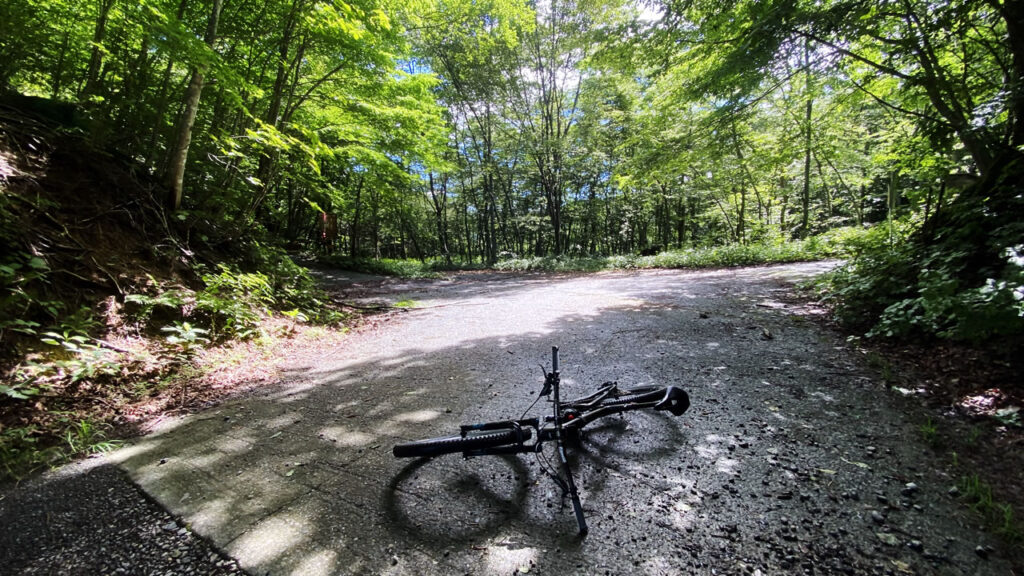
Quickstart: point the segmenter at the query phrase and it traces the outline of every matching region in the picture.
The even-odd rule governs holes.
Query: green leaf
[[[32,257],[28,263],[29,266],[37,270],[44,270],[48,269],[47,263],[42,259],[38,257]]]
[[[28,399],[29,397],[38,393],[38,389],[30,388],[17,389],[4,385],[0,385],[0,393],[14,399],[23,400]]]

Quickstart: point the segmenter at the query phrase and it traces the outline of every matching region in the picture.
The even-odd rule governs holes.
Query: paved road
[[[842,341],[783,302],[788,283],[823,269],[819,263],[705,272],[653,271],[558,277],[487,275],[374,287],[377,299],[417,301],[418,307],[371,331],[355,334],[342,349],[309,364],[292,366],[287,381],[265,393],[167,424],[111,457],[152,497],[254,574],[677,574],[681,573],[950,574],[1010,574],[995,542],[977,528],[977,521],[946,493],[955,480],[947,475],[943,458],[923,444],[918,421]],[[575,537],[575,520],[534,457],[405,461],[390,456],[395,442],[454,432],[458,423],[516,417],[535,399],[551,344],[561,346],[565,396],[610,379],[627,385],[674,384],[689,390],[694,406],[681,418],[638,413],[597,424],[574,459],[591,533],[584,541]]]

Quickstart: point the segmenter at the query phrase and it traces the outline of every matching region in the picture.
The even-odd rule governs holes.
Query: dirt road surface
[[[352,336],[345,346],[313,362],[291,366],[288,379],[267,392],[169,423],[112,456],[145,491],[253,574],[1011,574],[997,542],[979,529],[979,520],[949,493],[956,480],[922,437],[919,418],[842,339],[785,302],[791,283],[823,270],[825,263],[699,272],[651,271],[569,276],[470,274],[443,281],[389,282],[335,276],[332,281],[352,299],[410,303],[414,306]],[[693,408],[681,417],[639,412],[598,422],[572,457],[591,530],[585,539],[578,538],[572,512],[536,457],[398,460],[390,452],[396,442],[457,432],[458,424],[517,417],[536,397],[552,344],[561,347],[563,396],[581,395],[599,383],[678,385],[690,393]]]

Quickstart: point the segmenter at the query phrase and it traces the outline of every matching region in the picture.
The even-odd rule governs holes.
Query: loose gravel
[[[0,574],[49,575],[195,575],[218,576],[244,573],[233,559],[225,556],[196,535],[185,525],[149,499],[117,467],[94,460],[74,464],[0,493]]]

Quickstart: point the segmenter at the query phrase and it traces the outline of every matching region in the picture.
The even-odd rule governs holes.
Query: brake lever
[[[540,366],[545,379],[543,387],[540,393],[540,396],[548,396],[552,391],[553,384],[553,380],[554,372],[548,373],[542,364]]]

